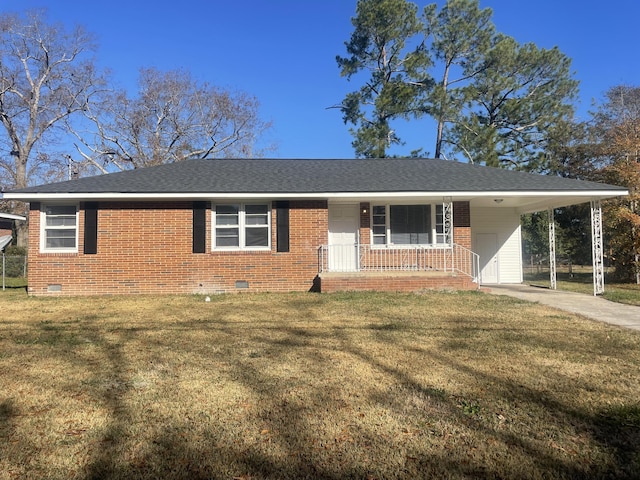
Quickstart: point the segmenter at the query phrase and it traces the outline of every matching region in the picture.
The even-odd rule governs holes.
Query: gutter
[[[0,212],[0,218],[3,219],[15,220],[22,221],[26,221],[26,217],[18,215]]]
[[[486,197],[490,198],[499,197],[509,198],[530,197],[546,198],[551,195],[559,197],[568,197],[581,196],[604,199],[628,195],[628,190],[558,190],[514,191],[416,191],[398,192],[317,192],[312,193],[286,192],[192,192],[156,193],[90,192],[23,193],[19,192],[12,193],[8,192],[3,195],[7,199],[26,201],[55,200],[156,200],[169,199],[173,200],[216,199],[263,199],[267,198],[280,199],[353,199],[388,198],[429,197],[477,198]]]

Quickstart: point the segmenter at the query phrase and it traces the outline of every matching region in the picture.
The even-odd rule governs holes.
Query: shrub
[[[9,245],[5,250],[5,254],[8,256],[26,256],[27,254],[27,249],[24,247],[13,245]]]
[[[26,248],[17,246],[8,246],[5,250],[5,276],[9,278],[17,278],[25,276],[26,252]]]

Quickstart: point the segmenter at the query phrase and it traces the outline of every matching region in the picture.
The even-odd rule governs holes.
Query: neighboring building
[[[13,236],[13,222],[17,220],[20,221],[24,221],[27,219],[22,216],[0,212],[0,251],[4,251],[5,248],[11,244]]]
[[[33,295],[131,294],[140,293],[213,293],[245,291],[421,290],[431,288],[477,288],[480,283],[522,283],[522,266],[520,216],[524,213],[610,198],[628,193],[621,187],[433,159],[316,160],[219,159],[193,160],[6,192],[5,198],[30,202],[29,231],[29,293]]]

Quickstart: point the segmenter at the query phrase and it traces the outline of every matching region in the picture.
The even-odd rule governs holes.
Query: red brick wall
[[[458,244],[471,250],[471,234],[470,211],[470,207],[469,202],[453,202],[453,228],[454,230],[453,241]]]
[[[285,253],[276,252],[276,210],[272,208],[272,247],[270,251],[211,251],[211,211],[207,213],[206,254],[192,254],[192,202],[100,202],[98,210],[98,250],[96,255],[85,255],[83,251],[84,221],[83,204],[80,209],[78,230],[79,252],[58,254],[40,253],[39,242],[40,212],[34,209],[30,212],[29,261],[29,294],[36,295],[133,294],[138,293],[214,293],[244,291],[306,291],[312,289],[318,268],[318,246],[327,243],[328,219],[326,201],[301,201],[290,203],[290,251]],[[248,289],[236,289],[236,281],[248,282]]]
[[[360,244],[366,245],[370,244],[371,240],[371,207],[369,203],[363,202],[360,205],[360,217],[359,234]]]

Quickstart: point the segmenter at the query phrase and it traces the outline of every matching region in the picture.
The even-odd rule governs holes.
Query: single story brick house
[[[29,294],[34,295],[133,294],[144,293],[216,293],[246,291],[298,291],[379,290],[413,291],[431,288],[474,289],[482,283],[522,283],[520,214],[586,202],[594,202],[628,193],[622,187],[433,159],[215,159],[188,161],[8,191],[4,198],[29,202]]]

